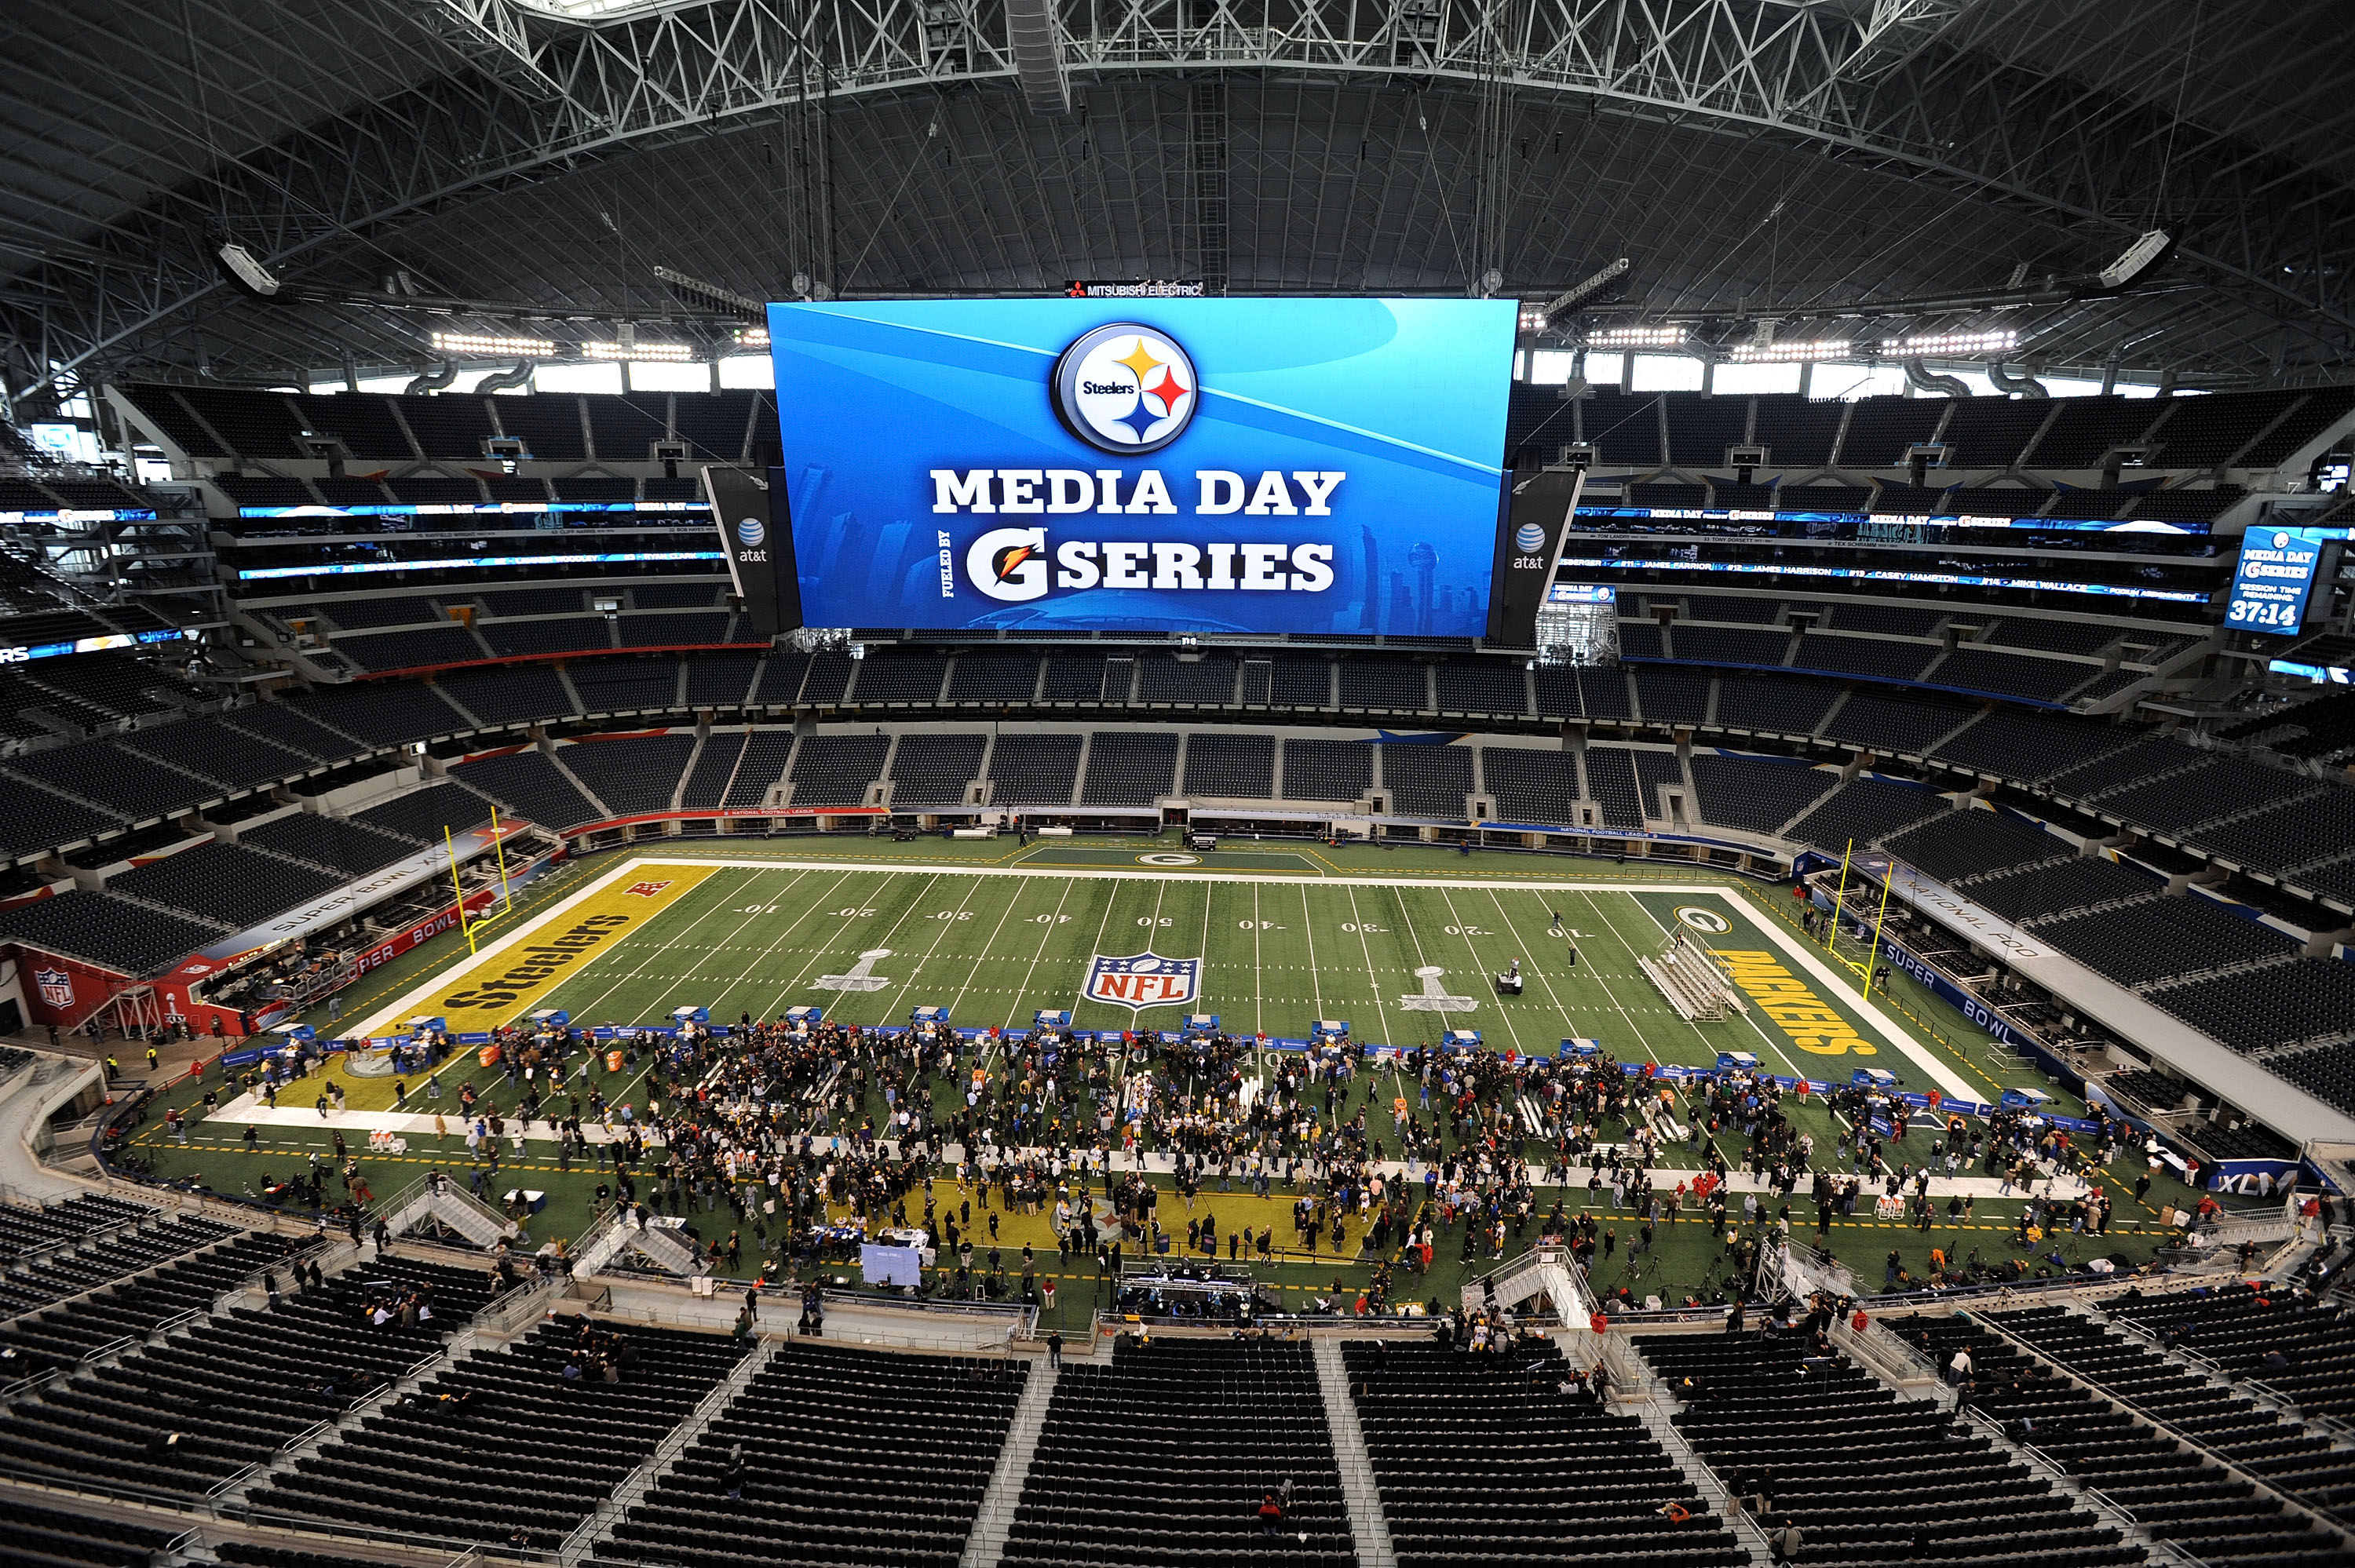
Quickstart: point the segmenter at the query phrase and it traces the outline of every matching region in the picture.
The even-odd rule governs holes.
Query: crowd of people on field
[[[1444,1238],[1465,1266],[1504,1258],[1535,1237],[1565,1244],[1591,1272],[1633,1283],[1664,1224],[1703,1224],[1722,1245],[1728,1276],[1754,1266],[1761,1241],[1891,1203],[1923,1230],[1934,1228],[1934,1176],[1985,1172],[2028,1199],[2014,1241],[2029,1247],[2059,1226],[2099,1234],[2109,1219],[2109,1196],[2053,1197],[2049,1176],[2092,1171],[2115,1156],[2115,1129],[2077,1137],[2022,1110],[1970,1120],[1859,1086],[1796,1087],[1756,1071],[1671,1074],[1599,1053],[1555,1057],[1423,1046],[1380,1055],[1346,1035],[1281,1052],[1247,1034],[988,1031],[968,1040],[942,1024],[891,1030],[744,1014],[726,1030],[698,1023],[592,1039],[586,1031],[509,1026],[467,1065],[446,1035],[402,1046],[396,1094],[451,1107],[465,1120],[478,1195],[498,1192],[503,1160],[536,1126],[554,1131],[559,1167],[591,1166],[598,1202],[640,1224],[664,1216],[716,1267],[804,1272],[857,1256],[858,1244],[883,1229],[922,1229],[934,1248],[934,1290],[1038,1298],[1035,1250],[1011,1261],[998,1243],[999,1213],[1052,1213],[1059,1274],[1079,1258],[1116,1278],[1124,1259],[1169,1255],[1264,1263],[1369,1255],[1413,1273],[1430,1268]],[[1219,1222],[1217,1196],[1238,1191],[1263,1200],[1279,1192],[1295,1203],[1290,1229]],[[313,1055],[298,1044],[246,1073],[245,1086],[265,1095],[307,1075]],[[1820,1098],[1839,1131],[1828,1149],[1787,1114],[1807,1097]],[[1946,1223],[1969,1224],[1975,1199],[1948,1198]],[[956,1202],[938,1202],[933,1181],[956,1183]],[[1185,1205],[1182,1232],[1164,1194]]]

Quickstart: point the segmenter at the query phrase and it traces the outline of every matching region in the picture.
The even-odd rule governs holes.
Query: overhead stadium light
[[[612,360],[687,362],[693,358],[693,351],[686,345],[667,344],[590,342],[581,345],[583,358]]]
[[[734,341],[739,347],[749,349],[768,349],[771,345],[770,334],[765,327],[738,328],[734,334]]]
[[[432,335],[432,347],[443,355],[503,358],[551,356],[556,351],[556,344],[545,339],[458,333],[435,332]]]
[[[705,281],[658,264],[652,270],[656,278],[682,291],[734,310],[741,311],[757,317],[766,310],[763,302]]]
[[[2151,270],[2170,251],[2173,242],[2170,236],[2163,230],[2153,229],[2139,236],[2121,256],[2095,275],[2103,288],[2113,290],[2122,289]]]
[[[2011,330],[1976,332],[1956,332],[1912,335],[1899,340],[1886,341],[1881,345],[1884,355],[1900,357],[1926,357],[1958,356],[2008,351],[2018,344],[2019,334]]]
[[[1589,334],[1585,344],[1591,348],[1622,348],[1674,347],[1683,345],[1687,337],[1687,329],[1679,324],[1648,327],[1617,327]]]
[[[1582,281],[1552,300],[1535,313],[1536,320],[1531,323],[1529,311],[1524,312],[1523,326],[1525,330],[1543,331],[1551,320],[1600,291],[1607,284],[1628,271],[1631,264],[1629,258],[1623,257],[1614,260]]]
[[[226,273],[238,287],[250,293],[265,298],[275,295],[282,286],[281,281],[242,245],[235,242],[226,242],[218,248],[216,254]]]
[[[1849,358],[1854,349],[1853,340],[1796,340],[1736,345],[1729,351],[1729,359],[1740,363],[1764,363],[1837,360]]]

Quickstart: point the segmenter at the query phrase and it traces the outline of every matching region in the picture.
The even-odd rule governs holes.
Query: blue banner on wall
[[[1934,967],[1912,954],[1894,939],[1884,935],[1881,948],[1894,967],[1927,987],[1937,996],[1999,1042],[2017,1050],[2043,1056],[2042,1045],[2021,1033],[1981,1000],[1972,995]]]

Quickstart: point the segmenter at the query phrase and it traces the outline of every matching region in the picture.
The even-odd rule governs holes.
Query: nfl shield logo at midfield
[[[39,969],[35,971],[34,978],[42,1001],[47,1005],[59,1008],[71,1006],[76,999],[70,975],[67,971],[47,969]]]
[[[1098,955],[1092,958],[1082,993],[1085,1000],[1134,1009],[1166,1006],[1194,1001],[1198,995],[1201,959],[1167,959],[1147,952],[1122,957]]]

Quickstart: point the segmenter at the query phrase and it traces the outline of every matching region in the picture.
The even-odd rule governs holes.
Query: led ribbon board
[[[0,646],[0,664],[166,642],[182,639],[184,633],[176,628],[143,631],[135,634],[117,633],[92,635],[72,640],[37,644]]]
[[[239,508],[240,518],[262,519],[457,515],[492,517],[509,515],[662,514],[686,514],[708,512],[707,502],[689,501],[596,503],[559,501],[554,503],[512,502],[432,503],[377,503],[344,504],[243,505]]]
[[[1558,565],[1578,568],[1693,572],[1991,588],[2083,594],[2192,604],[2205,604],[2211,596],[2200,591],[2160,589],[2053,579],[1889,569],[1819,567],[1783,563],[1726,563],[1676,559],[1563,556]]]
[[[1179,299],[895,302],[772,304],[769,314],[784,462],[780,472],[804,616],[809,624],[955,630],[1006,628],[1481,636],[1498,550],[1504,428],[1518,307],[1510,301]]]
[[[2077,532],[2127,533],[2198,535],[2211,532],[2206,521],[2092,520],[2056,516],[1987,516],[1955,514],[1871,514],[1846,511],[1810,509],[1678,508],[1582,503],[1577,509],[1577,517],[1593,520],[1649,520],[1756,523],[1901,525],[2021,530],[2053,533]]]
[[[713,550],[534,555],[527,556],[450,557],[312,564],[293,567],[239,569],[238,577],[244,581],[299,578],[321,576],[370,575],[426,570],[530,568],[571,565],[587,565],[717,561],[726,559],[723,552]]]

